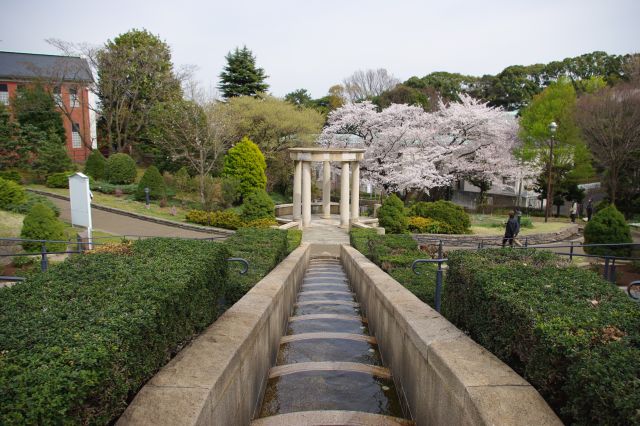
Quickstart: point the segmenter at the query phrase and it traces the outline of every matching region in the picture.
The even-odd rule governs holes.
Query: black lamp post
[[[147,187],[144,188],[146,203],[146,208],[149,209],[150,207],[150,189]]]
[[[548,174],[547,197],[545,213],[545,222],[547,222],[550,215],[551,215],[552,198],[552,176],[553,160],[553,156],[554,140],[556,131],[558,126],[555,122],[551,122],[548,127],[551,135],[550,142],[549,160],[548,169]]]

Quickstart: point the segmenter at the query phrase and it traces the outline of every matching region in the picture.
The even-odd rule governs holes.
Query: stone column
[[[330,212],[331,180],[330,161],[323,161],[323,183],[322,187],[323,197],[323,218],[330,218]]]
[[[301,207],[301,203],[302,167],[302,163],[300,160],[296,160],[294,166],[295,167],[294,171],[293,194],[293,213],[292,213],[294,221],[300,221],[302,213]]]
[[[343,161],[342,164],[341,181],[340,204],[340,227],[345,228],[349,228],[349,183],[350,179],[349,174],[349,161]]]
[[[351,222],[357,222],[359,219],[359,185],[360,187],[359,172],[360,174],[359,162],[352,162],[351,188]]]
[[[311,219],[311,173],[310,162],[304,161],[302,164],[302,224],[304,228],[310,225]]]

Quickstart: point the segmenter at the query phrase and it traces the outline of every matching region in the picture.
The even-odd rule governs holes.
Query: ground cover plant
[[[596,424],[619,425],[640,424],[638,405],[640,382],[640,306],[615,287],[590,271],[567,266],[553,254],[542,250],[503,250],[455,251],[448,254],[449,268],[444,288],[443,313],[451,321],[513,368],[534,386],[567,424]]]
[[[413,261],[420,258],[431,258],[429,251],[420,250],[415,240],[409,234],[391,235],[378,235],[375,230],[365,229],[352,229],[350,233],[351,245],[363,254],[420,299],[431,306],[435,306],[435,265],[422,265],[419,269],[422,275],[417,275],[410,269]]]
[[[0,300],[0,383],[0,424],[109,424],[123,411],[129,398],[186,342],[215,319],[219,313],[216,302],[223,294],[228,283],[226,258],[230,255],[226,246],[205,241],[169,239],[151,239],[133,242],[126,254],[102,253],[77,256],[50,268],[47,272],[30,275],[26,282],[3,290]]]

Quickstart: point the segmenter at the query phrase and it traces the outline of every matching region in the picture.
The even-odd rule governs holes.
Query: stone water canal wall
[[[532,386],[499,359],[476,343],[429,306],[425,304],[354,248],[344,245],[341,249],[341,260],[363,310],[366,314],[370,331],[376,337],[385,365],[390,368],[399,388],[403,392],[413,419],[417,425],[562,425],[561,421]]]

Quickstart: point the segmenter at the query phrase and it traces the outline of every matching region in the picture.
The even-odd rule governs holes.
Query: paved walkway
[[[92,209],[92,219],[94,229],[117,235],[136,235],[149,236],[172,237],[199,238],[215,237],[214,234],[192,230],[183,229],[166,225],[150,222],[96,209]],[[70,205],[69,201],[59,199],[52,197],[46,197],[61,209],[60,218],[64,221],[71,223]]]
[[[348,230],[339,227],[340,220],[338,215],[332,215],[330,219],[324,219],[317,215],[312,215],[312,221],[309,227],[303,229],[302,242],[317,244],[333,244],[337,245],[344,244],[349,244],[349,235]]]

